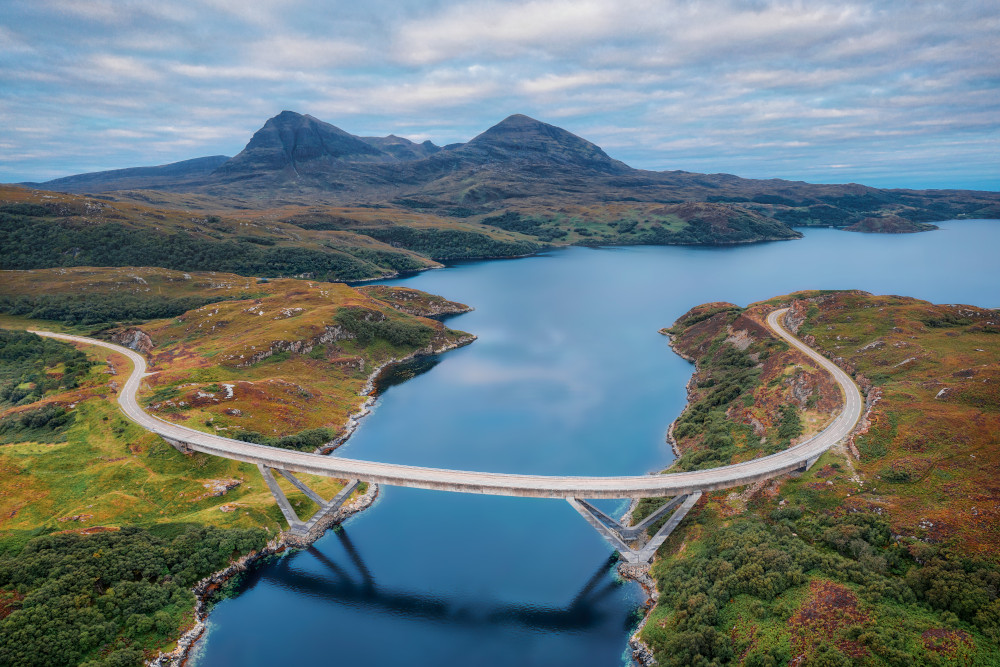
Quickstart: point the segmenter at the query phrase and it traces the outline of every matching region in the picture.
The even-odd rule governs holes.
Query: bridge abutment
[[[356,489],[361,484],[360,480],[353,479],[346,480],[345,486],[328,502],[290,472],[279,468],[272,468],[261,464],[257,464],[258,469],[272,494],[282,513],[289,525],[289,532],[296,535],[307,535],[317,523],[326,516],[338,510]],[[302,521],[284,493],[273,474],[275,470],[294,486],[317,504],[319,508],[308,520]]]
[[[645,566],[651,562],[657,550],[694,506],[701,497],[702,491],[696,491],[692,493],[674,497],[635,526],[624,526],[585,500],[577,498],[567,498],[568,503],[617,550],[625,562],[631,565]],[[646,541],[645,537],[648,528],[672,510],[674,510],[670,517],[658,531]]]

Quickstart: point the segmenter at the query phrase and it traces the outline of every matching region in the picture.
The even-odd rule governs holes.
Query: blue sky
[[[956,187],[1000,190],[1000,4],[996,0],[935,2],[900,0],[837,1],[707,0],[351,1],[245,0],[0,0],[0,182],[39,180],[88,171],[163,163],[205,155],[237,153],[266,119],[285,109],[308,113],[358,135],[396,135],[443,144],[467,140],[511,113],[524,113],[582,135],[632,166],[823,182],[856,182],[885,187]]]

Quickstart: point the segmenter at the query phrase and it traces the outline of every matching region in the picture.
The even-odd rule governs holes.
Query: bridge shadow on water
[[[478,600],[473,597],[452,597],[387,588],[380,585],[343,528],[335,532],[345,555],[343,562],[338,562],[315,547],[310,547],[302,552],[285,556],[249,574],[241,587],[252,588],[260,581],[272,583],[290,591],[318,600],[386,613],[410,620],[473,628],[516,626],[539,632],[585,632],[605,624],[614,614],[599,603],[627,583],[611,572],[618,559],[614,554],[602,561],[587,581],[566,605],[559,607],[533,604],[499,603]],[[307,554],[323,567],[322,573],[294,567],[295,560]],[[625,630],[631,630],[633,619],[629,618]]]

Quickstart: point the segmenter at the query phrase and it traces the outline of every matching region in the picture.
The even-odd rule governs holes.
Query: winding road
[[[809,466],[824,452],[850,433],[862,414],[864,402],[858,387],[846,373],[786,330],[778,321],[788,309],[780,309],[769,314],[767,324],[780,337],[809,357],[832,375],[844,393],[844,410],[827,428],[810,439],[781,452],[742,463],[701,471],[635,476],[596,477],[582,476],[547,476],[480,472],[418,467],[360,460],[280,449],[235,440],[170,423],[144,412],[136,401],[136,393],[146,372],[146,358],[134,351],[114,344],[85,337],[40,331],[33,332],[40,335],[83,344],[101,346],[128,357],[134,365],[133,372],[118,395],[120,407],[129,419],[169,441],[198,452],[289,471],[391,485],[456,492],[547,498],[628,498],[673,496],[740,486]]]

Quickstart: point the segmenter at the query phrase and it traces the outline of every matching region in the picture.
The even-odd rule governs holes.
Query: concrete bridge
[[[107,342],[78,336],[35,331],[38,335],[107,348],[130,358],[134,370],[117,397],[121,408],[128,418],[186,452],[199,452],[255,464],[275,497],[293,533],[305,534],[323,517],[337,510],[361,482],[466,493],[566,499],[629,563],[648,564],[657,549],[701,497],[702,492],[741,486],[809,467],[829,448],[848,435],[860,418],[865,403],[857,386],[844,371],[797,339],[779,323],[787,309],[770,312],[766,322],[777,335],[815,361],[832,375],[844,393],[844,409],[826,429],[808,440],[783,451],[754,460],[707,470],[656,475],[599,477],[522,475],[430,468],[383,463],[287,450],[239,441],[166,422],[141,410],[135,395],[146,372],[146,358],[132,350]],[[584,500],[591,499],[673,497],[653,514],[637,526],[624,526]],[[307,522],[299,519],[273,475],[276,471],[321,507]],[[294,472],[346,479],[345,488],[329,501],[321,497],[295,476]],[[673,514],[652,538],[645,540],[646,529],[671,510]]]

